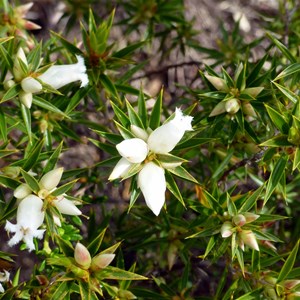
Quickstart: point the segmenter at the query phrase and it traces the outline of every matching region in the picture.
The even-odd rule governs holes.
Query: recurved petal
[[[152,162],[148,162],[138,174],[138,184],[144,196],[147,205],[152,211],[156,216],[158,216],[162,207],[164,204],[165,200],[166,182],[164,173],[164,169]]]
[[[41,188],[43,188],[49,191],[53,190],[59,183],[60,181],[64,170],[63,167],[59,167],[61,168],[57,168],[48,172],[40,179],[39,183]]]
[[[175,115],[174,119],[163,125],[154,130],[150,135],[148,139],[148,143],[149,149],[155,153],[166,154],[173,150],[177,144],[182,138],[186,130],[187,131],[193,130],[191,124],[193,118],[189,116],[184,116],[180,109],[176,108]]]
[[[118,178],[122,178],[128,171],[132,165],[133,164],[126,159],[127,158],[122,157],[118,162],[116,166],[114,168],[108,179],[109,181],[114,180]]]
[[[116,145],[116,147],[120,155],[128,160],[129,162],[134,163],[140,163],[146,159],[148,152],[148,147],[146,143],[141,139],[137,138],[133,138],[131,139],[127,139]]]

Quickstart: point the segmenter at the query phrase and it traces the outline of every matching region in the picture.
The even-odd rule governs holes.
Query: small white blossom
[[[35,249],[33,239],[35,237],[42,240],[44,230],[37,229],[43,224],[44,218],[43,205],[43,201],[38,197],[34,195],[29,195],[21,201],[18,207],[17,214],[17,224],[13,224],[8,221],[6,221],[5,229],[9,232],[14,233],[14,236],[9,240],[8,245],[11,246],[15,245],[22,240],[26,243],[28,250],[30,251]]]
[[[193,118],[189,116],[184,116],[182,112],[179,108],[176,108],[175,115],[173,119],[154,130],[149,134],[144,130],[136,126],[131,126],[133,133],[139,137],[135,138],[127,139],[116,145],[117,150],[122,157],[117,164],[110,175],[108,180],[112,180],[124,177],[133,164],[140,163],[144,163],[142,168],[138,175],[138,184],[144,196],[147,206],[152,210],[155,215],[158,215],[165,201],[166,182],[164,172],[164,168],[174,168],[180,165],[182,163],[162,163],[159,165],[146,159],[148,155],[163,154],[167,154],[172,151],[181,139],[186,131],[193,130],[191,124]]]

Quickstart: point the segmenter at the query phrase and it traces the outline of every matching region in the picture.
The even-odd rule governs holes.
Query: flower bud
[[[255,118],[256,116],[257,118],[257,115],[252,105],[248,102],[243,102],[242,105],[242,110],[244,114]]]
[[[19,60],[21,60],[27,67],[27,60],[24,52],[22,48],[21,47],[19,48],[14,61],[13,71],[14,77],[16,81],[19,81],[26,76],[23,69],[20,64]]]
[[[5,173],[3,174],[11,178],[17,178],[19,176],[20,172],[20,167],[9,166],[2,168],[2,172]]]
[[[82,213],[76,206],[72,201],[60,196],[57,199],[53,201],[53,205],[61,212],[59,213],[70,215],[81,215]]]
[[[25,77],[21,82],[21,86],[24,92],[29,93],[36,93],[41,91],[42,89],[42,85],[35,79],[31,77]]]
[[[246,223],[246,219],[244,215],[240,214],[236,215],[232,218],[234,224],[238,226],[242,226]]]
[[[237,113],[240,108],[240,104],[238,99],[234,98],[230,99],[225,101],[225,108],[226,112],[232,115],[236,113]]]
[[[91,268],[94,270],[99,270],[104,268],[108,266],[113,260],[115,256],[115,254],[109,253],[105,253],[101,254],[101,253],[92,258]]]
[[[89,269],[90,265],[91,267],[91,262],[92,260],[89,252],[87,248],[82,244],[78,242],[75,247],[74,256],[75,260],[78,265],[84,269]]]
[[[9,90],[10,88],[16,84],[14,80],[10,79],[10,80],[5,81],[3,84],[5,90]]]
[[[228,89],[227,85],[224,79],[214,76],[213,76],[206,74],[205,76],[209,81],[217,90],[225,91],[229,90]]]
[[[18,199],[22,199],[26,197],[32,193],[32,191],[27,184],[23,184],[19,185],[15,190],[14,193],[14,197]]]
[[[246,219],[246,223],[249,223],[254,221],[260,217],[259,215],[249,212],[247,212],[243,213],[243,214]]]
[[[293,289],[294,288],[298,285],[300,284],[300,280],[299,280],[293,279],[295,280],[285,280],[283,283],[284,288],[288,289],[289,290]]]
[[[59,183],[61,179],[64,170],[61,166],[60,168],[57,168],[48,172],[40,179],[39,184],[41,189],[43,189],[43,188],[49,191],[53,190]]]
[[[149,135],[148,135],[147,131],[135,125],[131,125],[130,130],[131,128],[131,131],[136,137],[145,141],[146,142],[148,138]]]
[[[19,98],[23,105],[24,105],[28,108],[31,108],[32,102],[32,97],[33,99],[32,93],[27,93],[23,91],[20,91],[19,94]]]
[[[260,94],[264,88],[265,87],[250,87],[252,88],[247,88],[242,91],[244,92],[242,93],[247,94],[253,97],[254,98],[256,98],[258,94]]]
[[[255,250],[259,251],[259,247],[255,236],[253,232],[250,230],[242,230],[239,234],[239,236],[244,243],[251,248]]]
[[[224,238],[230,237],[232,235],[233,231],[233,226],[231,222],[227,221],[226,222],[225,221],[221,227],[221,236]]]

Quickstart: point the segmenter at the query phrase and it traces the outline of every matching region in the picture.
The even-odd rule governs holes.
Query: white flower
[[[40,199],[46,199],[53,191],[57,189],[57,185],[58,185],[61,179],[63,172],[63,167],[57,168],[48,172],[44,175],[42,177],[39,182],[40,190],[36,193]],[[58,209],[60,213],[70,215],[81,215],[81,212],[72,201],[65,198],[64,195],[60,195],[50,200],[51,204]],[[32,193],[32,192],[28,185],[22,184],[15,189],[14,196],[18,199],[22,199]]]
[[[148,155],[162,154],[166,154],[173,150],[174,148],[182,138],[186,130],[193,130],[191,124],[193,118],[189,116],[184,116],[182,112],[179,108],[176,108],[175,115],[173,119],[159,127],[148,135],[146,131],[136,126],[130,126],[134,134],[141,138],[133,138],[125,140],[115,146],[122,157],[117,164],[108,179],[111,180],[124,177],[133,165],[139,163],[144,163]],[[173,168],[180,165],[182,163],[173,163],[157,165],[156,163],[150,161],[146,161],[138,175],[138,184],[144,196],[147,206],[152,210],[155,215],[158,215],[165,201],[166,180],[164,174],[164,168]]]
[[[4,270],[4,272],[0,272],[0,282],[7,282],[9,279],[10,273],[8,271]],[[4,289],[1,283],[0,284],[0,293],[4,293]]]
[[[45,230],[39,230],[38,228],[43,224],[44,218],[44,212],[42,211],[43,205],[43,201],[38,197],[34,195],[29,195],[21,201],[18,207],[17,214],[17,224],[13,224],[8,221],[6,221],[5,229],[10,232],[15,233],[13,237],[9,240],[8,245],[11,246],[15,245],[22,240],[26,243],[27,247],[30,251],[35,249],[33,239],[35,237],[39,239],[42,239]]]
[[[40,79],[43,82],[51,86],[56,89],[58,89],[65,85],[69,84],[69,83],[77,81],[81,81],[81,87],[85,87],[88,83],[88,77],[86,73],[86,67],[84,63],[84,59],[80,56],[76,55],[78,62],[74,64],[64,65],[56,65],[52,66],[41,75],[36,78]]]

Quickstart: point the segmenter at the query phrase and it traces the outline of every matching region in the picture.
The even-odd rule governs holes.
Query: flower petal
[[[152,162],[148,162],[138,174],[138,184],[144,196],[147,205],[152,211],[156,216],[158,216],[162,207],[164,204],[165,200],[166,182],[164,173],[164,169]]]
[[[69,200],[63,197],[60,197],[62,198],[53,201],[53,205],[61,212],[59,213],[70,215],[81,215],[82,213],[71,200]]]
[[[59,183],[61,179],[64,170],[61,166],[61,168],[57,168],[48,172],[41,178],[39,182],[41,189],[43,188],[49,191],[53,190]]]
[[[155,153],[166,154],[173,150],[177,144],[182,138],[186,130],[193,130],[191,124],[193,118],[189,116],[184,116],[180,109],[176,108],[175,115],[174,119],[163,125],[159,127],[151,133],[148,139],[148,143],[149,149]]]
[[[122,157],[118,162],[116,166],[114,168],[108,179],[109,180],[115,180],[115,179],[123,177],[128,171],[132,165],[132,163],[127,160],[128,159]]]
[[[116,145],[116,147],[120,155],[128,160],[129,162],[134,163],[140,163],[146,159],[148,152],[148,147],[146,143],[141,139],[137,138],[133,138],[131,139],[127,139]]]

